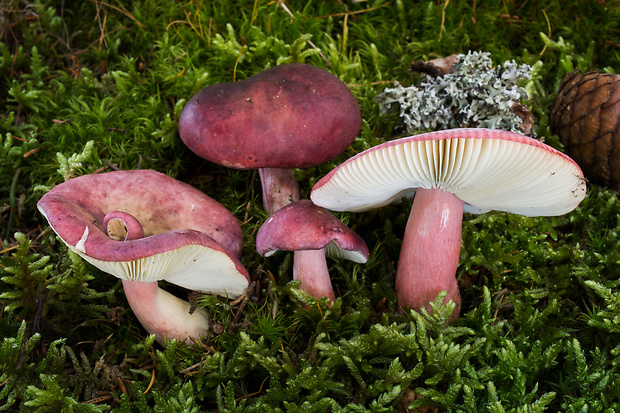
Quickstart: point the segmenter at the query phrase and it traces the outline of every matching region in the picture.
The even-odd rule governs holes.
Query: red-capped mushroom
[[[459,288],[455,277],[461,244],[461,226],[463,212],[480,213],[495,210],[530,216],[551,216],[565,214],[574,209],[586,195],[586,185],[582,172],[576,163],[566,155],[536,140],[512,132],[483,129],[453,129],[394,140],[369,149],[351,158],[333,170],[316,184],[311,193],[311,199],[318,205],[337,211],[362,211],[382,206],[407,196],[415,195],[403,242],[397,272],[396,287],[400,306],[418,310],[426,306],[442,291],[447,291],[446,300],[451,299],[458,305],[453,316],[458,317],[460,302]]]
[[[298,184],[294,178],[292,168],[303,168],[319,164],[333,158],[347,148],[359,132],[361,125],[361,116],[357,102],[345,84],[334,75],[323,69],[305,64],[283,64],[264,71],[243,81],[210,85],[193,96],[185,106],[179,120],[179,133],[185,144],[200,157],[227,167],[239,169],[259,169],[263,190],[264,207],[270,214],[288,203],[300,200]]]
[[[325,255],[337,256],[359,263],[367,262],[369,255],[369,251],[363,240],[354,232],[327,210],[317,206],[308,200],[302,200],[286,205],[270,216],[261,227],[256,238],[256,248],[260,255],[268,257],[279,250],[294,251],[293,279],[301,281],[300,288],[307,292],[316,299],[327,297],[331,302],[335,300],[335,296],[328,271]]]
[[[122,279],[125,293],[134,313],[148,332],[155,335],[158,342],[165,345],[166,340],[174,338],[186,341],[194,340],[207,331],[209,324],[207,311],[200,309],[190,314],[190,304],[157,287],[157,281],[164,280],[189,289],[236,298],[244,292],[249,283],[249,275],[238,259],[242,245],[242,231],[236,218],[220,204],[197,189],[155,171],[138,170],[112,172],[78,177],[58,185],[39,200],[38,207],[52,228],[69,248],[100,269]]]

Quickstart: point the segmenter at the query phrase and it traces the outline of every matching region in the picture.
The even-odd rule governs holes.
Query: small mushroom
[[[550,130],[559,136],[566,149],[567,154],[572,157],[582,168],[587,178],[594,182],[620,190],[620,74],[589,72],[581,74],[576,71],[564,77],[558,94],[550,111]]]
[[[291,168],[303,168],[319,164],[333,158],[347,148],[361,129],[361,117],[359,107],[354,97],[345,84],[334,75],[323,69],[305,64],[285,64],[273,67],[243,81],[210,85],[193,96],[184,107],[179,120],[179,133],[185,144],[200,157],[227,167],[239,169],[259,169],[263,190],[264,207],[270,214],[288,203],[300,200],[299,188]]]
[[[403,309],[409,307],[418,310],[428,305],[442,291],[447,291],[446,300],[451,299],[458,305],[452,317],[457,318],[460,307],[460,295],[456,277],[461,244],[461,228],[463,212],[480,213],[495,210],[530,216],[547,216],[562,215],[574,209],[586,195],[586,185],[581,170],[574,161],[562,153],[534,139],[512,132],[484,129],[455,129],[428,133],[387,142],[369,149],[347,160],[315,184],[310,196],[315,204],[337,211],[363,211],[383,206],[416,193],[405,232],[396,277],[396,287],[399,303]]]
[[[39,200],[38,207],[53,229],[67,246],[90,263],[122,280],[126,297],[135,314],[149,334],[155,334],[157,341],[164,345],[166,340],[174,338],[189,341],[196,339],[209,329],[209,315],[202,308],[190,314],[190,304],[159,288],[156,281],[163,280],[193,290],[236,298],[244,292],[249,283],[249,275],[239,260],[242,243],[241,227],[235,217],[219,203],[197,189],[158,172],[146,170],[120,171],[77,177],[58,185]]]
[[[359,263],[367,262],[369,255],[369,251],[363,240],[354,232],[327,210],[317,206],[308,200],[301,200],[284,206],[269,217],[261,227],[256,238],[256,248],[261,256],[269,257],[279,250],[294,251],[293,279],[301,281],[300,288],[307,292],[316,299],[326,297],[332,302],[335,298],[325,258],[326,254],[343,258]]]

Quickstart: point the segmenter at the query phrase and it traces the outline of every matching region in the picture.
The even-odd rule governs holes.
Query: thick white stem
[[[294,251],[293,279],[301,281],[300,288],[307,292],[312,296],[318,299],[325,297],[329,298],[330,303],[336,298],[332,287],[325,256],[324,249],[312,250]]]
[[[442,291],[447,291],[446,301],[451,300],[457,304],[452,319],[458,318],[460,308],[460,295],[456,275],[460,254],[462,221],[464,202],[451,193],[437,189],[424,189],[418,188],[416,192],[411,212],[407,224],[398,265],[396,281],[396,289],[400,306],[404,308],[410,307],[418,311],[424,306],[430,311],[429,303]]]
[[[147,283],[134,281],[122,280],[125,293],[128,301],[134,313],[142,325],[149,334],[155,334],[157,342],[165,346],[167,340],[174,339],[189,342],[197,340],[208,331],[210,324],[208,313],[203,309],[198,309],[190,315],[190,304],[158,287],[157,282],[151,282]]]

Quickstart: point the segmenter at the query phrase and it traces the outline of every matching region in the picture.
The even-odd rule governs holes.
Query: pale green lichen
[[[398,105],[404,125],[408,133],[423,130],[437,130],[464,127],[479,127],[508,130],[516,132],[524,132],[523,121],[512,109],[516,104],[528,99],[528,93],[521,83],[530,78],[532,69],[529,65],[518,65],[513,61],[505,61],[502,66],[493,67],[490,53],[469,51],[467,55],[459,54],[453,68],[455,72],[435,77],[428,77],[419,84],[405,87],[397,83],[393,88],[387,88],[376,97],[382,113],[387,113],[394,105]]]

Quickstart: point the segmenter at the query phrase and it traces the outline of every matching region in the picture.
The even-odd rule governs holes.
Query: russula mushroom
[[[197,189],[158,172],[147,170],[109,172],[73,178],[55,187],[38,201],[38,208],[64,243],[91,264],[121,279],[127,299],[136,316],[149,334],[155,334],[157,341],[165,345],[166,340],[174,338],[190,342],[205,333],[209,326],[209,318],[206,310],[200,309],[190,314],[190,304],[159,288],[156,281],[163,280],[193,290],[236,298],[244,292],[249,283],[249,274],[238,260],[243,242],[240,225],[234,216],[219,203]]]
[[[396,278],[396,288],[400,307],[418,310],[428,305],[442,291],[447,291],[446,300],[451,299],[458,305],[452,317],[457,318],[460,305],[460,296],[456,275],[461,244],[461,228],[463,212],[480,213],[495,210],[530,216],[552,216],[565,214],[574,209],[586,195],[586,185],[582,172],[576,163],[566,155],[534,139],[512,132],[484,129],[455,129],[428,133],[387,142],[369,149],[347,160],[315,184],[310,196],[315,204],[337,211],[363,211],[383,206],[407,196],[415,195],[403,240]]]
[[[270,214],[285,205],[300,199],[299,188],[290,168],[303,168],[319,164],[332,158],[344,151],[357,135],[361,126],[361,116],[357,102],[348,88],[338,77],[323,69],[308,64],[284,64],[269,69],[242,81],[210,85],[193,96],[184,107],[179,120],[179,133],[185,144],[197,155],[212,162],[235,169],[259,169],[262,184],[264,207]]]
[[[257,234],[256,241],[256,248],[260,255],[268,257],[279,250],[294,251],[293,279],[301,281],[300,288],[307,292],[316,299],[326,297],[332,302],[335,298],[325,258],[325,254],[345,258],[358,263],[366,263],[369,256],[369,251],[363,240],[354,232],[327,210],[317,206],[308,200],[301,200],[284,206],[269,217],[261,227]]]
[[[620,74],[589,72],[581,74],[575,71],[564,77],[558,94],[551,109],[549,118],[551,131],[559,136],[566,149],[567,154],[573,158],[582,168],[587,178],[594,182],[620,190]]]

